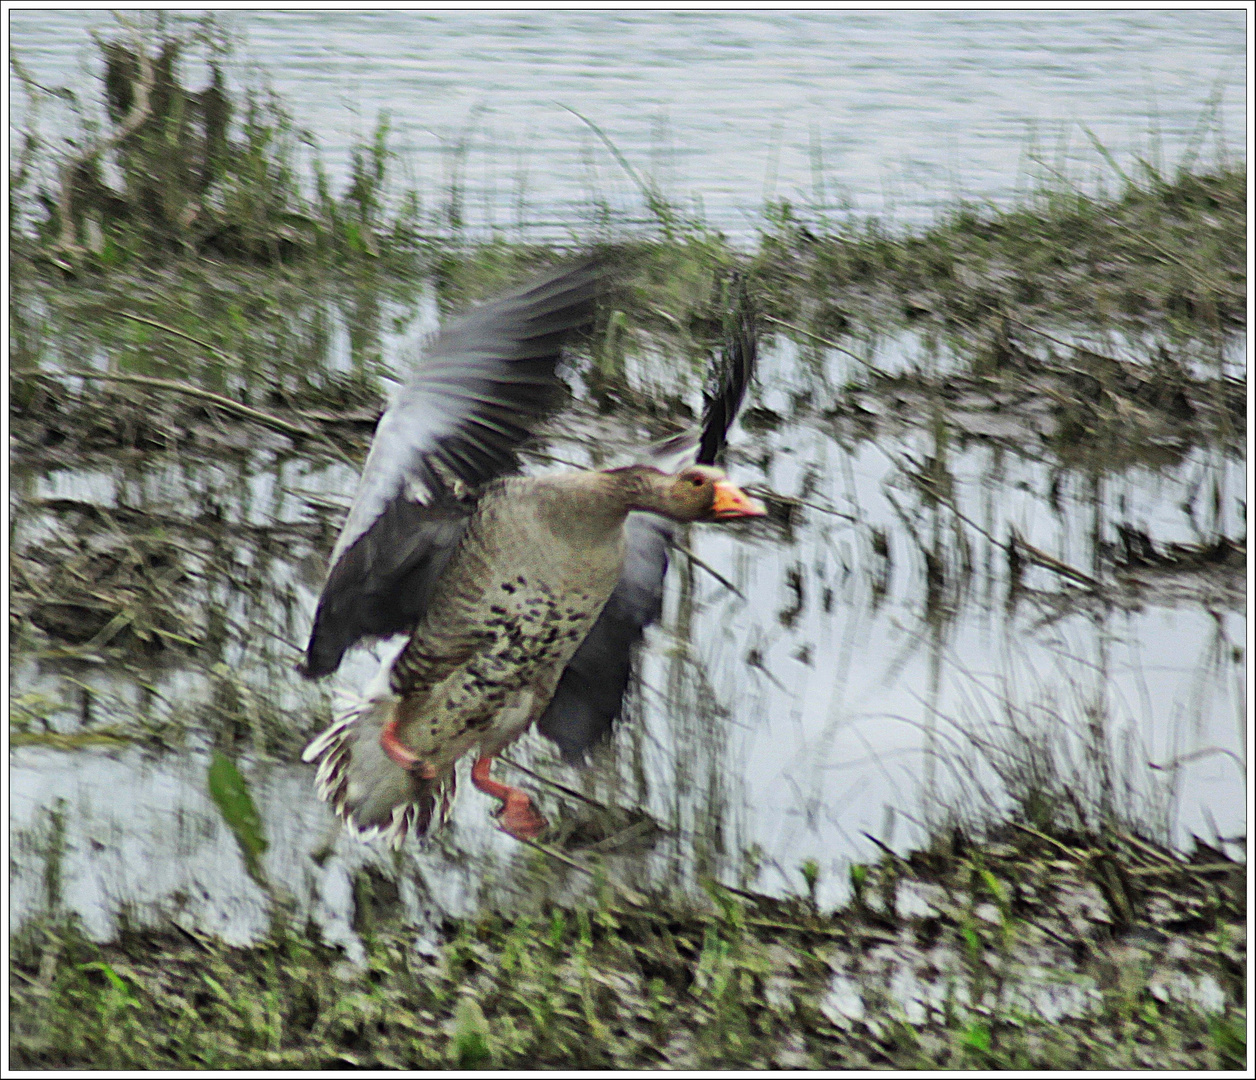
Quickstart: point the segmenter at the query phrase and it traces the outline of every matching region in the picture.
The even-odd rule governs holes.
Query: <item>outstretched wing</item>
[[[562,384],[555,371],[568,334],[589,324],[604,274],[597,259],[589,259],[549,274],[516,291],[483,304],[443,328],[381,418],[347,519],[332,553],[329,572],[316,613],[303,671],[311,679],[334,671],[346,650],[360,638],[407,631],[422,615],[436,581],[457,544],[472,507],[457,495],[519,468],[516,451],[561,399]]]
[[[653,514],[632,513],[627,522],[625,565],[619,582],[591,630],[563,672],[549,706],[538,721],[539,730],[557,744],[564,759],[573,764],[582,763],[588,750],[606,738],[622,710],[636,645],[646,628],[661,615],[668,551],[677,526]],[[730,321],[728,342],[707,389],[702,432],[676,436],[657,447],[654,456],[665,471],[676,472],[690,462],[713,465],[724,449],[727,433],[740,408],[756,362],[756,341],[753,316],[743,290]]]

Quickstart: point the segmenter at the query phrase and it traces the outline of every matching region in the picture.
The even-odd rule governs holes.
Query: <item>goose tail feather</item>
[[[302,761],[319,764],[314,783],[319,798],[328,803],[356,836],[363,841],[382,840],[391,850],[399,849],[409,834],[421,838],[448,820],[456,783],[453,771],[431,780],[420,778],[392,761],[384,752],[379,741],[380,733],[403,699],[387,691],[367,698],[339,690],[332,724],[304,749]]]

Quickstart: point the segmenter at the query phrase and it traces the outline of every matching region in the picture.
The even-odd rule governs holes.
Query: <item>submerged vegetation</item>
[[[198,1068],[262,1067],[1241,1068],[1245,1060],[1245,866],[1199,842],[1189,859],[1167,847],[1165,827],[1112,800],[1114,752],[1090,703],[1034,726],[1023,709],[961,731],[988,767],[965,777],[970,802],[931,816],[932,836],[922,851],[850,868],[850,902],[830,913],[815,902],[818,863],[803,864],[807,894],[781,900],[705,878],[703,891],[628,896],[600,875],[588,896],[552,898],[542,859],[524,887],[485,899],[481,914],[406,926],[393,867],[358,874],[353,928],[366,951],[354,960],[297,919],[264,869],[267,841],[237,756],[289,761],[326,721],[326,694],[290,688],[302,633],[302,591],[317,582],[346,506],[321,473],[356,469],[367,449],[399,340],[432,322],[423,303],[456,309],[566,255],[565,246],[468,237],[456,181],[443,193],[398,190],[386,118],[354,151],[342,191],[319,164],[318,148],[269,93],[233,91],[222,77],[220,35],[209,25],[187,39],[103,39],[100,106],[74,98],[84,129],[56,144],[30,124],[16,137],[11,173],[11,410],[14,522],[10,617],[14,665],[60,673],[63,696],[14,684],[9,712],[12,742],[68,750],[137,743],[161,752],[212,746],[211,794],[274,911],[267,940],[231,947],[185,925],[126,926],[110,944],[95,942],[62,906],[57,861],[48,857],[45,905],[11,940],[11,1067]],[[744,416],[744,462],[768,470],[781,429],[811,427],[852,448],[875,442],[892,460],[887,492],[924,570],[923,619],[939,637],[985,573],[984,603],[1036,604],[1044,613],[1131,611],[1169,583],[1215,612],[1244,610],[1245,512],[1219,477],[1246,445],[1246,367],[1232,358],[1246,319],[1246,167],[1193,154],[1176,170],[1115,171],[1116,192],[1083,191],[1056,176],[1016,207],[958,207],[927,229],[903,229],[771,204],[751,252],[674,208],[634,172],[653,224],[626,226],[605,215],[572,224],[573,248],[599,244],[623,266],[624,286],[571,371],[587,393],[570,415],[595,461],[617,437],[662,434],[691,408],[707,355],[722,342],[726,290],[744,279],[758,303],[763,341],[797,354],[797,373],[772,402],[760,391]],[[1164,542],[1114,508],[1082,551],[1046,550],[965,511],[954,457],[972,442],[1047,468],[1054,511],[1071,483],[1098,492],[1106,476],[1205,461],[1187,507],[1198,542]],[[881,526],[820,501],[809,465],[793,493],[761,490],[784,545],[810,514],[850,523],[877,604],[892,573],[891,547]],[[834,595],[792,565],[780,626]],[[201,89],[186,88],[182,62],[195,51],[210,75]],[[1063,728],[1082,729],[1080,764],[1056,750]],[[717,819],[699,854],[725,850]],[[921,436],[909,453],[888,450],[905,430]]]

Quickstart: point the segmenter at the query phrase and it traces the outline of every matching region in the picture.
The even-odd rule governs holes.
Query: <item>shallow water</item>
[[[241,43],[233,69],[238,78],[272,84],[303,126],[315,132],[334,174],[345,175],[350,143],[372,131],[379,111],[388,111],[403,165],[433,213],[446,213],[453,188],[470,233],[565,237],[573,220],[597,220],[605,208],[630,218],[643,214],[641,195],[595,134],[563,105],[591,119],[668,198],[734,237],[752,238],[765,199],[783,199],[833,215],[851,209],[918,223],[957,198],[1006,200],[1029,183],[1031,152],[1053,169],[1086,181],[1110,172],[1084,133],[1088,129],[1129,169],[1138,157],[1172,168],[1191,147],[1213,91],[1220,89],[1219,128],[1232,156],[1242,159],[1246,101],[1244,12],[1199,9],[1178,11],[470,12],[239,11],[222,17]],[[43,86],[82,85],[100,67],[86,30],[116,26],[108,11],[13,11],[12,50]],[[42,123],[70,125],[65,103],[45,99],[40,106]],[[1201,148],[1206,158],[1214,153],[1214,130]],[[15,104],[24,99],[11,72]]]
[[[863,368],[846,354],[765,342],[761,376],[728,463],[736,478],[777,496],[777,524],[691,529],[673,563],[664,620],[647,638],[639,697],[612,747],[581,775],[561,765],[538,735],[511,751],[519,761],[612,807],[644,809],[668,831],[644,852],[603,853],[621,878],[687,887],[705,873],[774,893],[802,890],[801,862],[816,859],[822,905],[844,895],[847,863],[879,857],[869,835],[905,851],[948,811],[999,814],[1031,775],[1060,799],[1066,789],[1177,844],[1245,835],[1245,584],[1240,571],[1113,570],[1108,555],[1129,527],[1164,545],[1245,538],[1245,463],[1210,442],[1122,446],[1119,461],[1083,447],[1064,460],[1053,446],[1053,410],[914,391],[841,395]],[[1241,12],[318,13],[236,12],[243,47],[236,74],[256,62],[342,170],[349,145],[388,106],[402,159],[431,203],[460,186],[469,233],[584,235],[604,203],[628,220],[641,200],[588,129],[553,102],[575,103],[675,200],[698,198],[711,225],[750,238],[766,197],[922,220],[958,195],[1005,199],[1025,185],[1029,127],[1085,123],[1121,158],[1148,150],[1152,117],[1165,162],[1179,161],[1220,77],[1222,127],[1236,132],[1245,106]],[[329,716],[331,689],[294,676],[329,550],[356,482],[356,467],[329,454],[294,454],[283,435],[206,421],[194,449],[14,461],[11,492],[16,575],[69,573],[142,547],[184,573],[160,629],[186,637],[151,655],[119,640],[90,656],[27,626],[13,639],[11,724],[35,735],[139,729],[180,749],[16,747],[11,757],[12,925],[52,901],[81,913],[94,934],[165,913],[233,940],[263,933],[270,908],[205,789],[211,745],[237,750],[271,846],[262,861],[271,882],[336,939],[352,943],[354,876],[373,865],[398,878],[410,914],[473,908],[481,892],[535,870],[559,890],[583,881],[494,831],[485,800],[464,783],[452,827],[427,848],[407,847],[398,861],[340,836],[324,860],[331,820],[297,754]],[[86,28],[110,23],[105,12],[13,12],[13,46],[39,82],[56,85],[90,62]],[[188,378],[178,359],[95,326],[59,326],[52,304],[39,358]],[[544,450],[572,464],[604,463],[648,437],[643,421],[579,411]],[[383,328],[364,346],[344,312],[329,309],[324,368],[359,371],[372,344],[391,361],[395,335]],[[944,372],[952,359],[908,334],[879,341],[869,360],[885,373]],[[1039,565],[1013,576],[1003,546],[1011,532],[1109,588],[1093,597]],[[700,379],[658,355],[631,358],[630,379],[643,393],[683,392],[696,409]],[[436,323],[431,290],[385,311],[420,331]],[[1065,168],[1085,173],[1097,160],[1074,126]],[[517,776],[564,822],[579,803]],[[280,345],[275,367],[305,362],[300,324]],[[344,667],[344,683],[360,688],[374,663],[362,652]],[[1245,340],[1225,350],[1226,374],[1245,373]],[[250,351],[257,369],[235,374],[255,393],[271,371]],[[1120,341],[1104,348],[1137,359],[1144,343]],[[951,494],[941,502],[914,475],[923,472]],[[41,123],[65,122],[56,102],[44,102]],[[1180,349],[1203,375],[1218,366]]]
[[[866,413],[884,412],[875,429],[810,405],[832,400],[836,354],[806,358],[787,341],[765,349],[751,404],[760,423],[735,433],[729,469],[742,482],[797,502],[786,526],[692,527],[673,561],[664,620],[649,633],[638,700],[612,747],[582,774],[561,765],[543,738],[530,734],[511,756],[611,806],[647,810],[669,833],[644,852],[606,853],[607,866],[627,880],[690,887],[703,872],[778,894],[801,890],[801,862],[818,861],[822,904],[843,897],[848,863],[878,858],[868,834],[905,851],[948,811],[998,814],[1027,770],[1052,771],[1089,805],[1103,805],[1176,843],[1244,835],[1245,608],[1241,573],[1147,570],[1116,577],[1106,597],[1087,599],[1052,572],[1030,565],[1014,590],[1002,544],[1010,531],[1076,569],[1101,576],[1119,525],[1137,527],[1162,545],[1243,534],[1244,465],[1213,447],[1121,467],[1061,465],[1031,440],[965,432],[975,414],[941,400],[933,416],[864,394]],[[142,719],[155,730],[187,730],[184,752],[16,747],[12,759],[12,925],[46,902],[52,813],[62,816],[58,899],[104,936],[124,909],[141,921],[163,911],[229,938],[248,939],[266,927],[267,895],[251,879],[205,788],[209,744],[240,723],[257,736],[267,720],[310,735],[328,717],[329,687],[303,683],[292,672],[317,596],[323,559],[356,478],[353,466],[325,457],[291,456],[282,437],[251,433],[246,451],[214,460],[152,454],[126,460],[105,455],[64,468],[14,468],[14,549],[19,558],[75,529],[89,549],[102,532],[81,505],[146,512],[187,554],[181,627],[225,626],[219,638],[127,666],[66,659],[36,635],[15,642],[11,690],[28,727],[74,733]],[[336,940],[352,941],[352,877],[366,865],[392,866],[392,858],[340,835],[325,862],[310,857],[326,844],[332,816],[314,797],[311,767],[245,751],[242,761],[268,837],[265,872]],[[464,783],[451,829],[425,849],[409,844],[396,865],[410,914],[463,910],[537,858],[493,829],[487,801]],[[633,421],[579,410],[543,449],[574,465],[609,460],[644,437]],[[927,459],[951,479],[949,506],[930,500],[908,475]],[[629,373],[638,388],[676,387],[676,370],[639,358]],[[374,664],[362,651],[344,669],[343,684],[360,688]],[[523,776],[552,817],[562,817],[552,792]],[[575,888],[581,879],[558,865],[548,875]]]

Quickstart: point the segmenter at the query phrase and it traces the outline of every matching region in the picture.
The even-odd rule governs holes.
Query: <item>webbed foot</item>
[[[546,820],[536,809],[529,795],[522,790],[492,779],[490,773],[492,757],[486,756],[478,758],[472,767],[471,779],[477,789],[503,802],[496,814],[499,828],[516,839],[523,840],[532,840],[541,834],[547,826]]]

